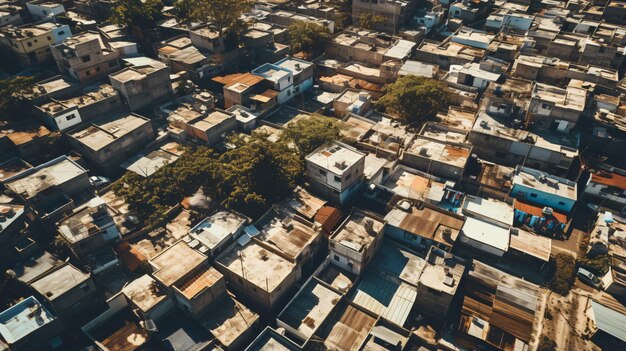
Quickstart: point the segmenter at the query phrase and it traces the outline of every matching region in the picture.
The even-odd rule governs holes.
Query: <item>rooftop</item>
[[[417,297],[417,287],[411,285],[399,280],[393,275],[387,274],[374,268],[369,268],[363,275],[352,294],[351,298],[354,303],[380,316],[389,320],[398,325],[403,326],[406,321],[415,301]]]
[[[212,250],[218,246],[239,231],[242,227],[246,225],[249,219],[237,213],[229,211],[218,211],[203,220],[190,230],[190,235],[201,242],[205,246]]]
[[[208,260],[207,257],[190,247],[183,241],[179,241],[163,251],[149,261],[155,270],[153,276],[167,286],[174,284]]]
[[[430,250],[426,258],[427,263],[424,268],[420,277],[420,284],[436,291],[450,295],[455,295],[458,288],[465,269],[463,262],[455,256],[431,246]]]
[[[388,240],[384,240],[371,263],[371,265],[392,275],[412,285],[417,286],[424,268],[427,263],[424,259],[417,256],[403,247]]]
[[[291,71],[288,69],[274,64],[266,63],[261,66],[251,71],[253,74],[258,75],[272,82],[276,83],[283,78],[291,75]]]
[[[298,351],[302,349],[286,337],[280,333],[268,326],[244,351]]]
[[[462,207],[462,212],[468,216],[480,216],[492,220],[505,226],[513,226],[514,213],[513,208],[508,204],[504,202],[492,199],[486,199],[479,197],[470,195],[466,195]]]
[[[53,300],[61,296],[72,289],[82,284],[90,279],[90,275],[84,273],[70,264],[67,264],[49,273],[30,284],[30,286],[48,299]]]
[[[506,227],[506,229],[499,225],[496,225],[481,219],[471,217],[467,217],[463,226],[462,231],[463,235],[475,241],[495,248],[502,251],[507,251],[509,247],[510,237],[510,229]],[[464,242],[463,236],[460,241]]]
[[[323,146],[306,156],[306,160],[337,175],[341,175],[347,170],[366,156],[365,154],[345,144],[336,141],[328,146]]]
[[[114,143],[119,139],[131,133],[147,124],[151,124],[149,120],[136,114],[129,114],[98,121],[83,129],[70,132],[69,135],[84,145],[95,151],[98,151]]]
[[[66,111],[75,107],[82,108],[84,107],[117,95],[119,94],[110,84],[103,84],[101,85],[96,85],[84,88],[81,95],[63,100],[56,100],[37,106],[41,110],[46,113],[52,115]]]
[[[295,265],[284,258],[268,250],[253,242],[249,242],[243,246],[237,244],[216,259],[216,264],[220,264],[233,273],[245,279],[260,288],[272,292],[294,271]]]
[[[0,334],[9,344],[13,344],[39,329],[52,322],[56,317],[51,313],[34,297],[32,296],[27,298],[0,313]]]
[[[465,288],[460,329],[469,334],[494,344],[494,339],[497,347],[502,340],[510,340],[510,338],[503,338],[502,333],[510,335],[527,343],[531,340],[535,323],[537,318],[543,318],[541,304],[545,302],[542,289],[538,286],[498,270],[478,261],[474,260],[473,270],[469,274]],[[492,326],[499,337],[492,339],[486,340]]]
[[[341,295],[327,288],[322,284],[313,279],[306,284],[290,302],[277,318],[279,320],[298,331],[308,339],[312,336],[329,315],[339,300]]]
[[[112,214],[104,201],[100,197],[95,197],[84,206],[62,220],[58,222],[57,226],[60,233],[70,244],[74,244],[91,236],[100,233],[105,225],[109,225],[113,223]]]
[[[12,158],[0,164],[0,182],[4,182],[8,179],[12,178],[22,172],[33,167],[30,164],[23,160],[18,158]]]
[[[167,298],[167,292],[161,288],[157,281],[153,279],[150,275],[146,274],[125,285],[122,290],[123,294],[135,304],[142,311],[146,313]]]
[[[455,145],[420,136],[417,136],[405,151],[408,153],[427,158],[459,168],[463,168],[465,165],[470,154],[470,147],[467,146]]]
[[[325,325],[320,329],[319,336],[324,340],[324,345],[331,350],[344,351],[357,351],[360,346],[366,338],[370,330],[376,322],[376,318],[354,306],[346,304],[334,312]]]
[[[312,62],[307,61],[292,57],[287,57],[275,63],[279,67],[287,69],[293,73],[294,75],[308,68],[313,66]]]
[[[510,248],[539,259],[547,263],[550,259],[552,244],[551,246],[552,240],[549,238],[544,236],[536,235],[519,228],[516,228],[511,231],[510,240]]]
[[[260,232],[256,238],[263,241],[268,245],[274,248],[293,260],[297,260],[302,252],[305,252],[308,247],[319,235],[319,231],[315,230],[310,224],[306,224],[293,216],[297,215],[291,209],[279,206],[275,206],[256,225]]]
[[[208,310],[208,312],[199,318],[203,327],[209,330],[219,340],[222,345],[228,347],[255,324],[260,317],[258,315],[239,302],[228,296],[226,296],[221,299],[214,302]]]
[[[119,81],[123,83],[133,80],[142,80],[147,78],[147,76],[153,73],[164,69],[168,69],[167,66],[159,61],[151,60],[150,64],[138,66],[133,66],[114,73],[109,75],[110,79]]]
[[[584,89],[572,87],[571,86],[566,89],[564,89],[541,83],[535,83],[532,94],[532,98],[548,102],[554,103],[556,107],[573,110],[581,112],[584,110],[587,97],[587,91]]]
[[[369,246],[380,234],[385,224],[383,221],[371,216],[360,210],[354,210],[344,222],[335,232],[330,238],[331,242],[345,246],[345,247],[358,252],[366,251]]]
[[[30,198],[45,190],[66,183],[88,172],[66,156],[62,156],[58,158],[23,172],[14,179],[6,183],[6,187],[15,192],[23,195],[27,198]]]
[[[578,156],[577,142],[567,135],[552,136],[549,140],[544,137],[548,135],[540,135],[531,131],[523,129],[516,129],[503,123],[498,119],[491,116],[483,112],[479,112],[472,130],[474,132],[491,135],[500,138],[531,144],[537,147],[561,153],[568,157],[572,158]]]
[[[425,204],[412,206],[406,211],[398,207],[391,209],[385,217],[385,219],[389,225],[399,228],[409,233],[450,246],[454,244],[465,222],[463,217],[436,207]]]
[[[169,142],[158,147],[149,150],[143,151],[121,164],[121,167],[133,172],[144,177],[149,177],[161,168],[176,161],[183,153],[183,146],[175,142]]]
[[[575,201],[577,197],[576,183],[563,178],[554,176],[544,172],[526,167],[518,167],[513,178],[513,185],[518,184],[535,189],[544,193],[558,196],[564,198],[571,199]]]
[[[182,279],[182,280],[175,284],[176,288],[188,299],[192,299],[206,288],[211,287],[218,282],[223,279],[223,275],[213,267],[205,267],[205,268],[190,276]]]

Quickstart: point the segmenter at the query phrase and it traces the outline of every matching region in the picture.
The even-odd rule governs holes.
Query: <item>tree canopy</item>
[[[0,120],[10,120],[13,114],[21,108],[24,102],[22,95],[30,90],[33,84],[33,77],[18,76],[0,80],[0,116]]]
[[[562,295],[567,295],[573,284],[575,277],[575,260],[573,256],[569,254],[565,253],[558,253],[555,258],[555,272],[553,277],[548,286],[554,291]]]
[[[444,83],[436,80],[412,76],[404,76],[399,79],[385,88],[385,95],[378,100],[378,105],[385,110],[397,114],[408,123],[412,123],[434,114],[440,109],[444,107],[448,104],[449,96]]]
[[[156,27],[156,23],[163,18],[162,10],[164,6],[163,2],[160,0],[123,0],[118,6],[113,9],[113,14],[110,20],[114,23],[121,26],[126,26],[129,28],[137,27],[143,30]]]
[[[259,217],[273,204],[289,194],[303,176],[303,168],[300,158],[282,143],[272,143],[263,139],[254,137],[232,137],[231,142],[235,148],[219,155],[207,147],[199,147],[188,150],[176,163],[163,167],[147,179],[131,172],[127,173],[113,188],[116,194],[124,197],[130,208],[141,220],[149,224],[162,220],[166,211],[187,196],[192,195],[201,187],[206,195],[227,208],[234,209],[254,218]]]
[[[301,119],[294,123],[289,124],[285,129],[281,135],[281,141],[288,143],[293,143],[302,157],[306,156],[319,147],[332,141],[340,139],[341,127],[341,122],[336,119],[318,114],[314,114],[306,118]]]
[[[385,21],[385,17],[383,16],[374,14],[370,12],[363,12],[359,17],[359,25],[363,28],[369,29],[373,29],[377,26],[384,23]]]
[[[297,21],[288,27],[288,31],[290,38],[290,45],[292,52],[302,51],[308,55],[314,55],[322,52],[325,46],[326,41],[330,40],[330,34],[327,28],[313,22],[301,21]]]
[[[221,34],[226,30],[236,26],[241,15],[252,7],[254,1],[248,0],[180,0],[176,2],[180,8],[186,8],[189,10],[181,12],[188,14],[189,19],[204,23],[205,22],[210,22],[215,25]]]

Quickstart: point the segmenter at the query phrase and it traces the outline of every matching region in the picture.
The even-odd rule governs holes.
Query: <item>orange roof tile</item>
[[[522,201],[517,198],[514,203],[514,208],[525,213],[535,216],[542,217],[546,217],[543,213],[543,207],[528,203]],[[553,216],[561,223],[567,223],[568,219],[566,215],[553,210]]]
[[[591,180],[596,183],[608,186],[616,187],[623,190],[626,190],[626,176],[623,176],[616,173],[607,173],[607,175],[602,175],[598,173],[593,173]]]

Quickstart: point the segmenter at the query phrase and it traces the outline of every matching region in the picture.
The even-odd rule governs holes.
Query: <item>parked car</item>
[[[581,281],[598,289],[602,289],[602,283],[598,277],[594,274],[587,270],[583,268],[579,268],[577,272],[577,276]]]
[[[89,180],[90,180],[91,185],[97,188],[100,188],[109,184],[110,183],[110,179],[107,178],[102,176],[91,176]]]

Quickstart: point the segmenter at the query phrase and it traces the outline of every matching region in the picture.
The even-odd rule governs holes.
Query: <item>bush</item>
[[[555,262],[555,272],[553,277],[549,285],[550,289],[562,295],[567,295],[573,284],[575,275],[575,261],[574,257],[568,254],[564,253],[560,253],[556,255]]]
[[[538,351],[556,351],[557,349],[557,345],[555,341],[544,335],[543,335],[540,340],[537,350]]]
[[[602,254],[604,255],[599,255],[593,258],[584,257],[577,262],[583,267],[587,269],[593,273],[601,277],[607,274],[610,266],[611,260],[610,256],[607,254]]]

